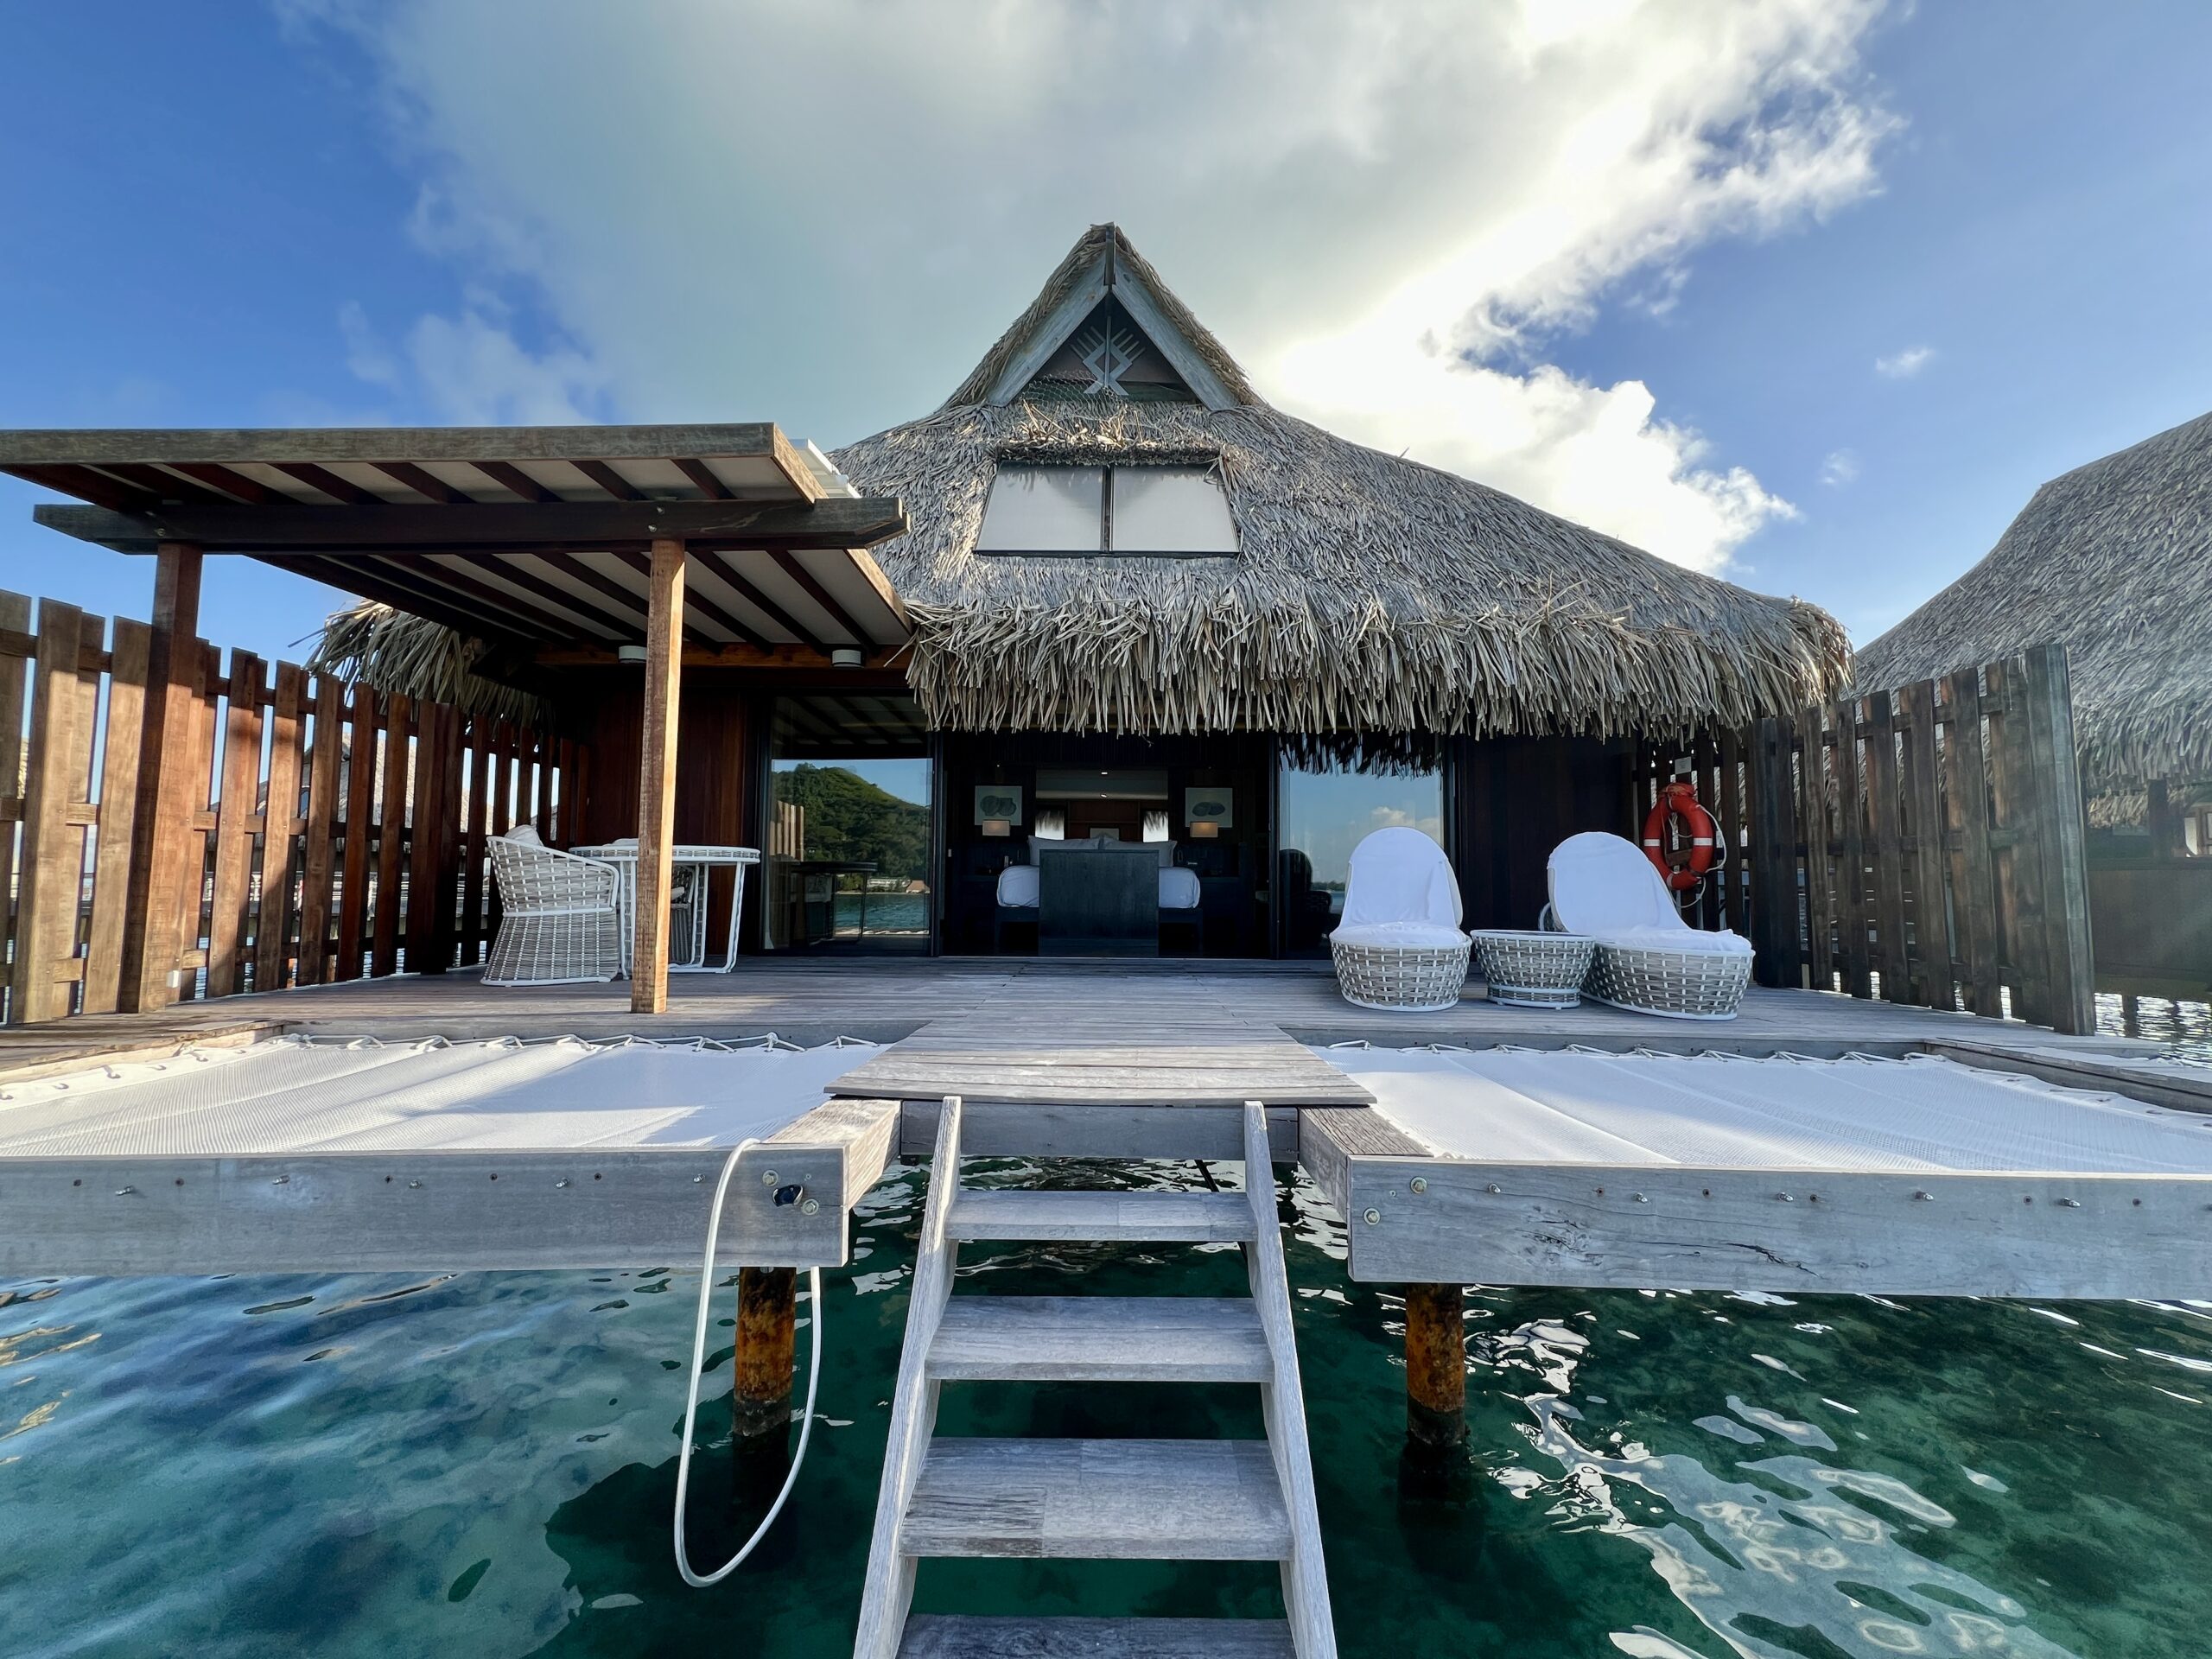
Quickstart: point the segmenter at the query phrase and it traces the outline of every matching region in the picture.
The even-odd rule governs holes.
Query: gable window
[[[1010,465],[998,468],[975,550],[983,554],[1042,556],[1188,557],[1234,556],[1238,550],[1236,535],[1218,474],[1212,467],[1192,466],[1065,467]]]

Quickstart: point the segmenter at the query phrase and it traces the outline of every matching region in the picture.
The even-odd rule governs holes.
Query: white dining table
[[[671,937],[671,972],[728,972],[734,969],[737,957],[746,868],[760,862],[760,850],[750,847],[679,842],[671,849],[671,874],[688,867],[691,872],[691,901],[688,937],[680,941]],[[639,846],[634,838],[610,843],[572,848],[576,855],[613,865],[620,874],[620,944],[622,967],[626,977],[632,972]],[[728,867],[734,874],[724,954],[719,966],[708,959],[708,886],[712,869]]]

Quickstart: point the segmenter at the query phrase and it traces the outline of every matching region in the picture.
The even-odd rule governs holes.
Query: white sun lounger
[[[1448,861],[1436,842],[1414,828],[1398,826],[1376,830],[1363,839],[1351,856],[1343,916],[1329,939],[1339,986],[1344,998],[1358,1006],[1392,1010],[1442,1010],[1456,1006],[1466,978],[1471,941],[1459,926],[1462,911],[1458,883]]]
[[[1544,921],[1554,930],[1591,938],[1598,941],[1584,994],[1612,1006],[1674,1019],[1732,1020],[1749,982],[1753,950],[1749,942],[1733,932],[1693,930],[1681,918],[1666,884],[1641,849],[1622,837],[1598,831],[1571,836],[1554,850],[1548,863],[1549,902]]]

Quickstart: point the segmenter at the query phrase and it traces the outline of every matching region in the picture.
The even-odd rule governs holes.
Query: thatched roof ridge
[[[1067,297],[1086,279],[1102,257],[1107,261],[1113,281],[1135,276],[1198,356],[1241,404],[1262,404],[1239,365],[1213,334],[1169,289],[1115,224],[1090,226],[1047,279],[1038,296],[1006,331],[947,400],[944,409],[982,403],[994,383]]]
[[[1832,693],[1848,671],[1849,647],[1840,625],[1813,606],[1763,596],[1674,565],[1470,480],[1351,442],[1258,403],[1218,411],[1191,403],[956,404],[841,450],[836,464],[862,488],[899,494],[915,529],[875,552],[918,625],[909,677],[932,723],[957,729],[1405,731],[1497,733],[1679,733],[1792,709]],[[1085,462],[1217,461],[1243,548],[1235,559],[1022,558],[973,552],[995,466],[1001,458]]]
[[[2068,648],[2083,782],[2094,797],[2137,798],[2150,779],[2212,779],[2212,413],[2050,480],[2037,491],[1980,563],[1861,652],[1859,680],[1867,686],[1889,686],[1979,664],[2054,639]]]

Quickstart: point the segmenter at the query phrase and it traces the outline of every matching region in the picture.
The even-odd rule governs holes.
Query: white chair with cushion
[[[1554,849],[1548,864],[1549,902],[1542,920],[1552,930],[1592,938],[1597,942],[1584,994],[1612,1006],[1671,1018],[1714,1020],[1733,1019],[1749,982],[1753,957],[1751,943],[1732,931],[1696,931],[1682,920],[1665,881],[1643,851],[1623,837],[1600,832],[1586,832],[1568,837]]]
[[[1471,941],[1459,927],[1462,910],[1458,881],[1440,847],[1430,836],[1407,826],[1377,830],[1362,841],[1351,857],[1343,913],[1329,941],[1341,992],[1346,1000],[1362,1007],[1395,1010],[1444,1010],[1457,1005],[1466,979]]]
[[[488,849],[503,912],[484,974],[484,983],[494,985],[554,984],[611,981],[621,972],[621,875],[613,865],[547,848],[533,829],[525,825],[490,841]]]

